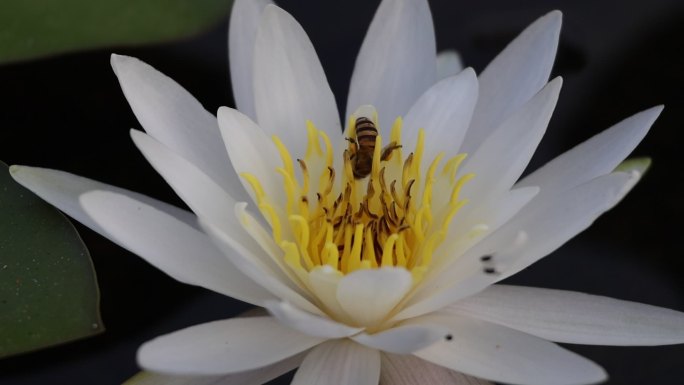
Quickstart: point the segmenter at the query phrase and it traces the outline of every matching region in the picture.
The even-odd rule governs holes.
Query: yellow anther
[[[364,260],[360,262],[358,269],[361,270],[366,270],[371,268],[372,266],[371,262],[367,260]]]
[[[382,146],[382,136],[378,135],[375,140],[375,145],[373,154],[373,158],[371,172],[371,178],[377,181],[379,178],[381,154]]]
[[[352,248],[348,260],[347,264],[348,272],[351,272],[359,268],[359,265],[361,261],[361,253],[363,242],[363,232],[364,228],[363,224],[357,224],[355,227]]]
[[[449,177],[450,183],[454,183],[457,172],[459,168],[462,163],[467,157],[467,153],[463,153],[455,156],[449,159],[445,164],[443,171],[443,176]]]
[[[285,252],[284,259],[285,263],[289,266],[294,269],[301,269],[302,267],[299,252],[295,243],[287,241],[283,241],[280,245],[281,249]]]
[[[395,243],[396,253],[396,257],[397,261],[396,266],[402,267],[406,267],[407,260],[406,259],[406,255],[404,249],[404,245],[405,241],[403,233],[398,234],[398,238]]]
[[[287,199],[287,211],[288,215],[292,215],[294,213],[295,195],[296,186],[294,181],[292,175],[287,173],[286,169],[279,167],[275,170],[283,176],[283,184]]]
[[[364,239],[365,240],[363,250],[362,257],[362,261],[369,261],[372,267],[377,267],[377,262],[375,253],[374,246],[373,234],[370,228],[366,228]]]
[[[326,243],[324,247],[324,253],[323,251],[324,259],[324,263],[336,269],[338,269],[339,252],[336,245],[331,243]]]
[[[254,175],[249,173],[244,172],[239,175],[246,180],[249,184],[253,191],[258,205],[264,199],[265,195],[263,188],[258,179]]]
[[[283,166],[287,172],[289,174],[294,176],[294,167],[292,158],[286,146],[281,141],[278,136],[274,135],[273,134],[272,139],[278,150],[282,161],[283,162]]]
[[[299,232],[298,241],[299,247],[299,251],[306,267],[309,271],[315,264],[311,258],[308,251],[310,233],[309,232],[309,227],[307,222],[302,216],[296,215],[292,215],[288,217],[291,223],[298,225]]]
[[[299,163],[302,174],[303,179],[303,183],[301,195],[306,196],[308,196],[310,185],[310,179],[308,169],[306,164],[304,160],[300,159],[297,159],[298,163]]]
[[[383,248],[383,252],[381,262],[381,267],[389,267],[394,265],[393,256],[394,255],[393,251],[395,244],[396,240],[399,238],[399,234],[391,234],[387,239],[384,244]]]
[[[334,153],[332,145],[328,136],[324,131],[320,130],[319,129],[319,134],[325,143],[326,167],[330,168],[333,167],[333,159]]]
[[[421,128],[418,132],[418,136],[414,153],[414,157],[412,174],[414,179],[419,180],[420,176],[420,167],[422,160],[424,150],[425,134],[425,130]]]
[[[425,186],[423,194],[423,205],[429,205],[431,201],[432,197],[432,189],[435,181],[434,176],[438,165],[444,155],[443,151],[442,153],[438,154],[431,164],[427,172],[425,183]]]
[[[306,159],[310,159],[311,155],[314,154],[318,156],[322,156],[322,150],[318,136],[318,130],[314,124],[311,120],[306,120],[306,125],[308,137],[308,141],[307,145],[306,156],[305,154]]]
[[[465,183],[472,179],[476,175],[473,173],[469,173],[465,175],[464,175],[460,178],[458,180],[455,185],[450,198],[450,202],[451,204],[455,204],[458,200],[461,188],[462,188]]]
[[[403,124],[403,120],[401,116],[398,116],[395,120],[392,126],[390,138],[390,143],[393,142],[397,145],[401,146],[402,141],[401,140],[401,131]],[[393,151],[397,152],[395,159],[397,164],[401,164],[403,157],[402,152],[402,148],[400,147]]]
[[[271,227],[274,240],[279,244],[282,240],[282,230],[280,220],[274,208],[269,204],[263,202],[257,206],[260,210],[265,216],[268,220]]]

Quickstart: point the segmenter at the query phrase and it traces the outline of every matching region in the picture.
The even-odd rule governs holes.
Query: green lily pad
[[[620,172],[620,171],[625,172],[637,171],[642,175],[646,173],[650,167],[652,162],[651,157],[637,157],[631,158],[625,160],[616,167],[615,171]]]
[[[89,253],[72,224],[57,210],[15,182],[10,176],[7,164],[0,162],[0,357],[5,357],[54,345],[97,334],[104,330],[99,313],[99,292],[95,274]]]
[[[173,40],[197,34],[207,29],[228,15],[228,11],[232,2],[228,0],[106,0],[102,1],[82,0],[3,0],[0,4],[0,63],[23,60],[66,52],[110,46],[136,45]]]

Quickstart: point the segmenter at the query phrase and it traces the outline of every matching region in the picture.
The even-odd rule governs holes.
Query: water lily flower
[[[222,107],[215,118],[178,84],[137,59],[114,55],[111,61],[125,95],[145,132],[130,131],[135,145],[191,209],[192,213],[129,191],[56,170],[17,166],[10,170],[16,180],[68,214],[182,282],[200,286],[269,310],[267,316],[227,319],[194,326],[152,340],[140,348],[137,362],[153,376],[179,376],[176,383],[262,383],[298,367],[293,384],[455,383],[457,372],[492,381],[519,384],[588,384],[604,380],[607,374],[596,364],[555,344],[651,345],[684,343],[684,314],[672,310],[581,293],[496,284],[557,249],[622,199],[644,172],[639,164],[615,170],[644,136],[663,108],[657,106],[626,119],[520,179],[550,120],[562,85],[559,77],[548,82],[560,32],[561,12],[552,12],[537,20],[503,50],[478,77],[471,68],[461,70],[453,53],[437,55],[430,11],[426,0],[382,0],[357,58],[342,124],[334,98],[312,44],[300,25],[286,12],[266,0],[236,0],[230,23],[230,66],[237,109]]]

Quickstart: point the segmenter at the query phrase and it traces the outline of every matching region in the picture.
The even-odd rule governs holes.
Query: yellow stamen
[[[275,243],[282,249],[284,265],[306,286],[308,272],[326,265],[341,274],[350,274],[357,270],[384,267],[403,267],[410,271],[415,282],[421,279],[432,265],[435,254],[444,255],[438,248],[450,234],[450,225],[468,200],[460,197],[463,186],[475,175],[467,173],[457,178],[459,168],[466,156],[462,154],[453,156],[443,163],[445,153],[441,153],[430,159],[429,167],[425,168],[422,162],[426,154],[424,129],[418,130],[415,148],[405,158],[402,153],[402,118],[397,118],[392,125],[389,142],[393,149],[392,156],[383,158],[383,137],[376,135],[370,147],[366,139],[363,150],[356,141],[355,130],[356,116],[351,116],[345,136],[351,139],[343,154],[334,154],[332,143],[325,132],[317,129],[311,121],[306,121],[307,148],[305,154],[296,154],[299,171],[295,170],[294,158],[281,140],[276,136],[272,137],[283,165],[273,170],[282,177],[284,200],[268,196],[256,176],[248,173],[240,174],[251,188],[259,209],[269,223]],[[365,151],[366,167],[370,166],[370,177],[356,179],[354,169],[360,161],[359,151]],[[334,155],[342,158],[341,169],[335,169]],[[276,207],[274,202],[281,202],[287,207]]]

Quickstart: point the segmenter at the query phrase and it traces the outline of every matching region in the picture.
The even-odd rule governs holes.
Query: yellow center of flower
[[[336,171],[333,147],[327,134],[307,121],[307,149],[304,158],[294,160],[287,148],[277,136],[272,137],[282,160],[282,166],[274,170],[282,176],[285,207],[278,207],[277,200],[267,196],[260,182],[254,175],[247,173],[240,174],[251,186],[259,208],[271,226],[273,238],[283,251],[285,263],[299,276],[319,267],[328,266],[342,274],[347,274],[357,270],[392,266],[403,267],[412,272],[414,283],[418,282],[429,267],[435,250],[447,235],[449,226],[457,212],[466,204],[466,200],[458,198],[461,187],[475,175],[467,174],[457,177],[459,166],[467,155],[459,153],[442,164],[443,152],[432,159],[426,170],[421,170],[424,154],[425,132],[419,129],[415,147],[405,158],[401,140],[402,118],[397,118],[391,130],[390,145],[383,149],[383,138],[379,135],[369,142],[359,143],[355,130],[356,117],[351,116],[347,131],[348,144]],[[359,177],[359,168],[370,165],[370,171],[366,177]]]

